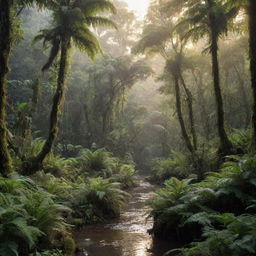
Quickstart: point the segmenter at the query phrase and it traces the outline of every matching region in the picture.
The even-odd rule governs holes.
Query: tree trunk
[[[12,164],[10,155],[8,150],[7,141],[7,134],[6,113],[7,91],[7,83],[8,65],[8,61],[10,53],[11,43],[11,19],[10,15],[11,9],[11,4],[9,0],[0,0],[0,172],[3,176],[7,176],[11,172]]]
[[[224,117],[223,102],[221,90],[220,85],[219,70],[218,57],[217,38],[213,38],[211,55],[212,55],[212,70],[214,82],[214,89],[216,101],[217,109],[217,122],[218,132],[220,140],[220,153],[224,156],[230,153],[231,153],[232,145],[227,136],[224,125]]]
[[[238,83],[239,89],[241,93],[242,101],[243,99],[243,104],[245,112],[245,128],[248,128],[250,123],[251,115],[251,110],[250,108],[248,96],[246,90],[244,81],[237,67],[235,65],[234,68],[238,78]]]
[[[214,88],[217,110],[217,123],[218,133],[220,141],[220,147],[219,151],[220,155],[224,156],[230,154],[232,150],[232,145],[227,136],[224,125],[224,117],[223,102],[220,84],[219,66],[218,59],[218,35],[216,30],[217,24],[216,26],[217,21],[216,20],[215,15],[212,10],[213,8],[213,4],[211,0],[208,0],[210,10],[209,19],[211,34],[211,48],[212,68],[212,72],[214,84]]]
[[[253,94],[253,99],[252,120],[252,126],[253,130],[252,139],[252,147],[253,151],[256,151],[256,4],[255,0],[249,0],[249,40],[250,60],[251,81],[251,85]]]
[[[187,132],[186,129],[184,121],[182,114],[181,101],[180,96],[180,92],[179,81],[178,76],[174,74],[173,76],[175,87],[176,105],[176,109],[180,126],[181,128],[182,136],[189,151],[194,155],[194,149],[192,145]]]
[[[93,139],[92,127],[91,129],[91,124],[89,116],[88,107],[86,103],[83,106],[84,112],[84,116],[87,127],[87,133],[86,140],[85,142],[88,148],[90,147],[93,142],[92,137]]]
[[[203,80],[202,73],[200,72],[198,72],[199,79],[198,77],[198,80],[194,70],[192,70],[192,73],[194,77],[195,82],[197,86],[197,97],[200,108],[200,112],[201,122],[204,123],[203,129],[204,129],[205,136],[207,141],[209,141],[210,137],[210,133],[211,133],[209,117],[206,110],[206,101],[204,96],[203,85]]]
[[[41,78],[40,76],[42,75],[37,75],[34,80],[33,83],[32,88],[33,92],[32,99],[29,112],[29,117],[30,115],[31,120],[33,120],[34,115],[36,112],[39,99],[40,89]]]
[[[40,153],[36,158],[32,159],[30,163],[24,163],[23,168],[23,172],[28,175],[32,174],[36,172],[42,168],[43,161],[52,150],[56,138],[58,133],[58,125],[60,117],[62,107],[65,96],[66,86],[66,79],[68,68],[68,54],[70,46],[70,41],[64,39],[61,44],[61,55],[60,59],[59,68],[56,91],[53,99],[53,103],[50,116],[50,125],[48,137]]]
[[[195,151],[197,150],[197,138],[195,128],[194,116],[193,107],[193,99],[191,91],[187,88],[185,81],[182,75],[181,71],[178,72],[181,74],[179,74],[181,82],[185,91],[187,98],[187,102],[189,115],[189,119],[191,132],[193,142],[193,146]]]

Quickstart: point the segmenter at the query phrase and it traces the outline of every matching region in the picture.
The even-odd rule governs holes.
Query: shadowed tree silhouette
[[[149,24],[145,27],[141,39],[134,48],[133,51],[136,53],[160,53],[166,62],[165,71],[169,74],[174,85],[176,100],[176,109],[181,130],[182,136],[185,142],[187,148],[192,154],[194,157],[197,146],[197,140],[195,130],[193,110],[192,95],[190,91],[187,87],[185,81],[183,77],[182,72],[183,51],[184,45],[179,39],[179,35],[174,36],[173,29],[174,27],[171,21],[167,23],[162,25]],[[186,94],[189,112],[189,118],[191,130],[192,138],[193,141],[190,140],[190,137],[185,125],[184,118],[182,112],[181,102],[180,81],[182,85]]]

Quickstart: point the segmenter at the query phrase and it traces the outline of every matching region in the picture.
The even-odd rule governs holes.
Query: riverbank
[[[122,210],[120,218],[101,224],[85,226],[85,227],[73,233],[78,246],[81,251],[78,255],[99,256],[107,255],[116,256],[162,256],[165,251],[171,246],[166,243],[153,238],[147,232],[152,226],[152,219],[147,219],[149,208],[146,203],[147,201],[152,195],[156,187],[145,181],[143,177],[139,177],[139,182],[138,186],[130,191],[131,196],[127,203]]]

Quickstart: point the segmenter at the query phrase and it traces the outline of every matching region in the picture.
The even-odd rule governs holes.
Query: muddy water
[[[149,210],[148,206],[144,203],[152,196],[153,192],[156,188],[141,178],[140,177],[139,186],[130,191],[131,197],[122,211],[120,219],[103,224],[87,226],[83,229],[75,233],[75,237],[79,248],[84,251],[78,255],[99,256],[162,256],[170,247],[166,242],[160,241],[153,238],[146,231],[152,227],[152,219],[146,220]]]

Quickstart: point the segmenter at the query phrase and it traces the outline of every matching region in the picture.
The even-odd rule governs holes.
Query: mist
[[[100,0],[32,0],[20,1],[0,0],[0,256],[71,256],[100,255],[123,256],[160,256],[164,255],[195,256],[256,255],[255,239],[256,121],[256,16],[256,3],[251,0],[156,0],[148,1]]]

